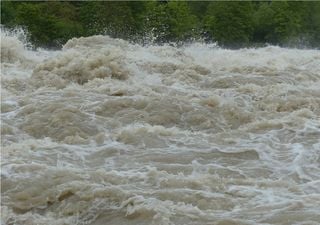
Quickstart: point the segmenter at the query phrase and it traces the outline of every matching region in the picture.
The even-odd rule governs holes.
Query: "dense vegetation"
[[[10,28],[18,26],[24,27],[29,31],[30,39],[36,46],[59,47],[72,37],[87,36],[98,34],[107,34],[111,36],[144,43],[152,41],[157,43],[170,42],[180,42],[196,40],[217,41],[221,46],[230,47],[241,47],[255,45],[260,45],[266,43],[287,46],[320,47],[320,2],[305,2],[267,1],[225,2],[217,1],[213,2],[185,1],[158,1],[140,2],[130,1],[126,2],[94,1],[82,1],[62,2],[58,1],[38,2],[19,2],[1,1],[1,24]]]

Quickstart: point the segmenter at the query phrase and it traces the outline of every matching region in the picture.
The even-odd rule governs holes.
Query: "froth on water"
[[[1,165],[2,224],[14,225],[117,224],[152,224],[156,225],[205,224],[229,225],[238,224],[320,224],[320,218],[320,72],[320,50],[287,49],[273,46],[255,49],[226,50],[215,46],[197,43],[180,47],[164,46],[143,46],[130,44],[125,41],[104,36],[95,36],[70,40],[60,51],[30,50],[14,35],[3,31],[1,38],[1,129],[2,156]]]

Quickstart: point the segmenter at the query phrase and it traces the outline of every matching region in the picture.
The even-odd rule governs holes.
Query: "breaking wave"
[[[26,225],[31,224],[47,225],[80,224],[100,225],[105,224],[154,224],[158,225],[189,224],[209,225],[254,224],[319,224],[320,175],[320,54],[319,50],[307,50],[289,49],[272,46],[254,49],[227,50],[211,45],[196,43],[178,47],[168,46],[140,46],[106,36],[95,36],[69,40],[60,51],[30,50],[13,33],[1,32],[1,131],[2,155],[1,166],[2,224]]]

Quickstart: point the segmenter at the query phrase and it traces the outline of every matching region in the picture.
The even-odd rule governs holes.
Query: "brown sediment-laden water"
[[[320,223],[320,51],[282,48],[274,46],[253,49],[227,50],[213,45],[197,43],[177,47],[169,46],[140,46],[106,36],[95,36],[69,40],[60,51],[29,50],[14,35],[3,32],[1,39],[1,217],[2,225],[106,225],[110,224],[163,225],[251,225],[255,224],[302,225],[315,225]]]

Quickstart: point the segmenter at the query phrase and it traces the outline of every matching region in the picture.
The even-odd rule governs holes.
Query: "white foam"
[[[275,47],[229,50],[201,43],[190,44],[182,47],[164,46],[141,46],[105,36],[95,36],[70,40],[60,51],[31,50],[14,35],[6,35],[0,46],[6,53],[1,61],[2,103],[1,123],[2,127],[2,224],[31,224],[166,224],[235,224],[316,224],[320,222],[318,201],[319,197],[320,109],[319,93],[320,77],[320,50],[304,50]]]

